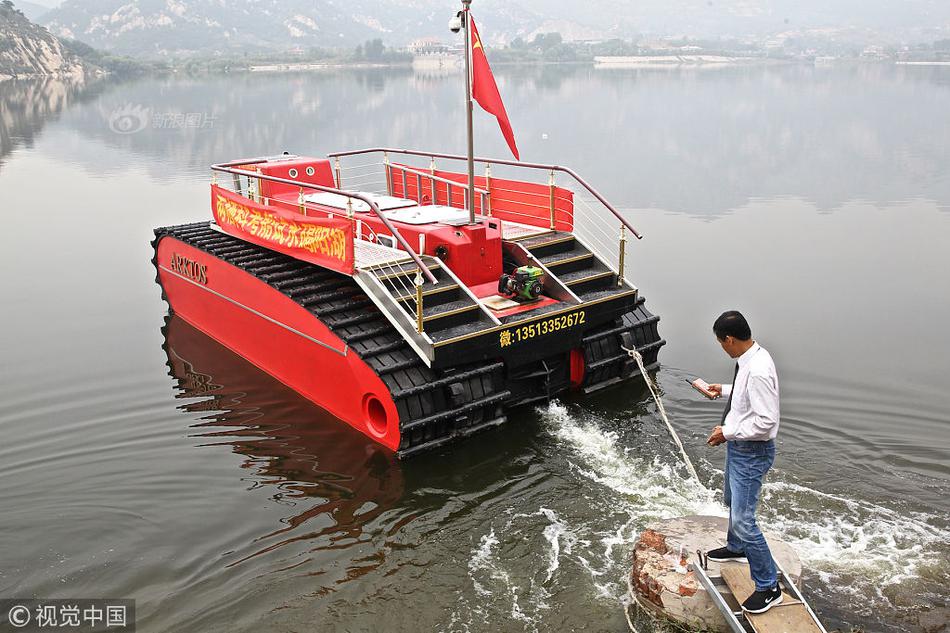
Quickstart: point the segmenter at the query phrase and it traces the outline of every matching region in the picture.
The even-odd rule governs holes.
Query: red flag
[[[472,94],[473,99],[487,112],[495,116],[511,151],[516,159],[520,160],[512,129],[507,114],[484,51],[481,40],[470,12],[468,16],[472,31],[471,30]]]

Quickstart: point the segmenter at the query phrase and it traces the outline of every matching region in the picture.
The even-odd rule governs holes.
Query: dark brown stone
[[[922,613],[918,616],[918,623],[925,633],[947,633],[950,629],[950,608],[943,607],[939,607]]]

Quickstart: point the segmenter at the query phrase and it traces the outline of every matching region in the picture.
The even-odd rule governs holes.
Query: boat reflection
[[[273,487],[272,501],[303,511],[283,519],[280,528],[255,540],[264,547],[230,564],[234,565],[293,542],[325,537],[333,541],[358,536],[364,525],[398,502],[405,489],[400,465],[393,454],[346,425],[176,316],[168,316],[163,329],[169,372],[177,382],[177,398],[184,400],[179,409],[202,416],[194,426],[196,437],[208,440],[200,446],[230,446],[233,451],[246,457],[242,466],[252,472],[257,485]],[[332,526],[291,536],[294,529],[319,515],[333,516]]]

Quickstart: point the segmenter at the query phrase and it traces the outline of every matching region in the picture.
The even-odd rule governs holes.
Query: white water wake
[[[601,431],[593,421],[579,422],[563,405],[555,403],[541,411],[547,429],[559,439],[558,446],[568,446],[570,472],[595,483],[597,487],[615,492],[619,495],[586,494],[587,486],[571,486],[577,490],[576,503],[594,505],[595,512],[571,513],[572,508],[554,509],[542,505],[534,512],[510,511],[492,522],[490,529],[473,547],[469,563],[469,574],[477,595],[492,603],[498,615],[504,613],[528,631],[543,630],[553,606],[563,599],[565,593],[586,595],[607,604],[611,610],[626,599],[626,569],[629,563],[630,544],[646,521],[687,513],[724,514],[712,491],[678,475],[674,467],[660,459],[642,460],[620,446],[616,434]],[[485,623],[477,609],[465,607],[466,615],[458,614],[458,618],[477,628]],[[578,586],[577,577],[590,579],[590,584]],[[568,514],[580,514],[588,518],[570,520]]]
[[[561,483],[556,500],[543,499],[532,507],[509,506],[490,521],[487,533],[473,543],[468,570],[479,604],[462,599],[448,631],[488,630],[504,622],[510,630],[543,631],[562,618],[561,609],[587,610],[577,600],[601,603],[595,612],[620,614],[619,607],[628,601],[626,580],[633,544],[640,531],[652,521],[690,514],[726,515],[719,492],[696,483],[679,465],[672,444],[668,453],[658,454],[651,442],[648,449],[606,428],[611,423],[579,407],[554,402],[539,411],[544,427],[555,439],[568,467],[564,475],[578,480]],[[931,516],[896,511],[874,503],[833,495],[791,482],[779,470],[764,487],[760,513],[762,527],[776,533],[798,550],[805,566],[807,591],[822,598],[839,610],[876,620],[887,611],[909,609],[905,584],[932,572],[946,554],[950,533],[931,524]],[[905,591],[903,599],[893,591]]]
[[[896,511],[880,505],[829,494],[787,481],[773,481],[764,484],[760,514],[762,527],[778,534],[797,549],[807,571],[816,572],[820,581],[814,589],[840,603],[843,589],[854,598],[850,611],[868,614],[879,608],[895,608],[887,589],[931,573],[950,545],[950,531],[933,525],[928,515]],[[726,510],[717,499],[717,493],[685,477],[669,464],[676,455],[647,459],[619,443],[617,433],[601,429],[596,419],[584,419],[584,413],[556,402],[539,411],[550,432],[569,447],[577,459],[570,462],[577,473],[610,491],[611,502],[630,515],[631,521],[620,529],[610,547],[630,548],[639,529],[653,520],[688,514],[726,515]],[[601,581],[602,571],[594,576],[595,585]],[[616,569],[612,573],[623,575],[627,569]]]

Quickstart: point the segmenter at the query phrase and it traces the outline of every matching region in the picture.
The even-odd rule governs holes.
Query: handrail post
[[[432,205],[438,205],[437,196],[437,183],[435,179],[436,166],[435,157],[430,157],[430,173],[431,177],[430,179],[432,194]]]
[[[550,217],[550,229],[553,230],[556,228],[555,215],[555,172],[553,168],[550,172],[549,181],[549,195]]]
[[[338,155],[335,159],[336,184],[338,189],[342,189],[342,185],[341,166],[340,158]]]
[[[261,170],[259,166],[254,169],[258,175],[256,179],[256,192],[257,198],[255,201],[261,204],[264,204],[263,185],[263,180],[260,178]]]
[[[491,202],[491,163],[485,163],[485,179],[486,187],[485,185],[486,195],[482,196],[483,204],[487,197],[487,216],[491,217],[492,213]]]
[[[625,254],[625,248],[626,240],[625,231],[626,227],[622,223],[620,227],[619,252],[619,256],[618,279],[617,283],[618,287],[623,286],[624,280]]]
[[[304,197],[304,191],[303,187],[299,187],[298,198],[299,209],[301,214],[305,216],[307,215],[306,209],[304,203],[305,202]]]
[[[416,322],[417,332],[422,335],[423,331],[423,280],[421,272],[417,272],[415,279],[416,301]]]
[[[352,198],[348,197],[347,197],[347,217],[351,219],[354,217],[354,213],[352,203]]]
[[[390,163],[389,154],[388,152],[383,152],[383,160],[386,178],[387,195],[392,195],[392,179]]]

